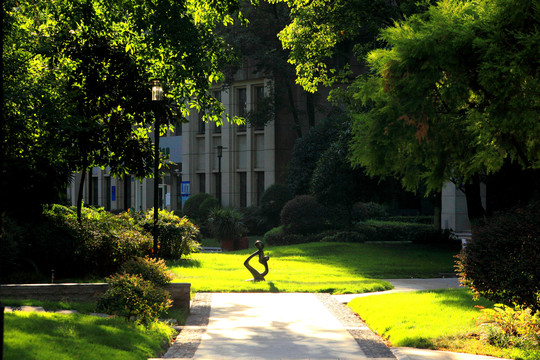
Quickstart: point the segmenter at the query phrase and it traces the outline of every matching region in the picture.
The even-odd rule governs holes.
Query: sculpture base
[[[263,278],[264,279],[257,279],[253,278],[253,279],[244,280],[247,282],[256,282],[267,281]]]

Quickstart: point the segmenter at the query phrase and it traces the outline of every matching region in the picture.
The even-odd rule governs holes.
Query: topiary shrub
[[[213,197],[209,197],[204,200],[201,204],[199,208],[199,219],[204,219],[205,221],[208,217],[211,211],[215,209],[220,208],[219,200],[217,198]]]
[[[315,233],[324,230],[326,226],[326,221],[325,208],[315,200],[314,196],[306,195],[302,195],[296,197],[285,205],[281,213],[281,222],[286,233],[295,234],[306,234]]]
[[[457,269],[462,284],[467,286],[473,290],[477,296],[481,295],[490,300],[506,304],[516,303],[540,311],[540,204],[536,203],[525,208],[517,209],[488,218],[482,225],[478,225],[473,228],[472,239],[458,256]]]
[[[268,231],[264,236],[264,242],[271,246],[280,246],[287,245],[300,244],[309,242],[313,241],[309,235],[295,234],[290,234],[283,231],[283,226],[279,226]]]
[[[265,190],[261,198],[261,204],[260,206],[262,215],[266,217],[272,226],[277,226],[280,221],[280,214],[285,204],[293,198],[292,193],[286,185],[280,184],[274,184]]]
[[[185,203],[184,202],[183,211],[184,215],[188,217],[191,220],[196,222],[202,219],[203,215],[205,215],[201,213],[201,206],[204,201],[208,199],[215,198],[211,195],[206,193],[200,193],[193,195],[189,196]]]
[[[383,206],[377,203],[371,202],[369,202],[364,204],[367,214],[367,219],[381,219],[385,218],[389,215],[388,214]]]

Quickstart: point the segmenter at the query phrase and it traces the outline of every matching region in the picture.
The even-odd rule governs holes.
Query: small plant
[[[155,286],[151,281],[143,279],[142,275],[137,275],[125,273],[118,273],[106,279],[110,287],[98,301],[96,310],[123,317],[129,320],[133,319],[140,324],[147,325],[157,320],[158,316],[166,311],[171,305],[170,295],[165,289]]]
[[[540,311],[535,313],[529,308],[525,308],[519,305],[512,307],[497,303],[493,309],[476,306],[481,309],[482,313],[479,319],[482,337],[492,345],[500,347],[505,347],[514,346],[527,349],[532,348],[537,348],[540,344]]]
[[[146,325],[156,320],[159,315],[165,313],[170,306],[172,302],[166,288],[172,279],[172,275],[168,270],[162,259],[140,258],[134,258],[123,265],[119,273],[108,278],[109,288],[103,296],[98,301],[98,311],[103,311],[127,318],[128,319],[135,318],[140,323]]]
[[[121,268],[121,272],[126,274],[139,275],[145,280],[149,281],[158,287],[165,288],[171,281],[173,277],[172,273],[168,269],[163,259],[155,259],[146,257],[148,258],[134,258],[125,263]]]
[[[233,242],[232,248],[237,250],[237,246],[234,244],[247,230],[243,222],[242,214],[238,211],[230,208],[224,209],[215,209],[211,211],[208,220],[208,225],[213,235],[219,240],[223,247],[225,242],[229,243]]]

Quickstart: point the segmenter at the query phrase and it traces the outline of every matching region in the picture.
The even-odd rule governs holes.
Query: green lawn
[[[49,313],[21,312],[5,313],[4,359],[8,360],[29,359],[36,360],[63,359],[70,360],[75,359],[96,360],[109,359],[128,360],[145,359],[159,355],[163,350],[172,337],[174,330],[163,324],[155,323],[148,329],[118,318],[101,318],[85,314],[64,315]]]
[[[203,253],[193,254],[186,259],[168,263],[169,267],[176,276],[175,281],[191,283],[193,292],[241,292],[260,291],[283,292],[327,292],[336,294],[345,293],[359,293],[389,289],[392,285],[380,279],[390,278],[438,277],[440,272],[447,273],[453,271],[455,251],[445,250],[428,246],[409,244],[362,244],[340,243],[311,243],[299,245],[265,248],[265,254],[270,256],[269,264],[270,270],[265,282],[259,283],[245,282],[252,276],[242,263],[255,249],[226,253],[210,254]],[[260,266],[256,260],[252,259],[251,264]]]
[[[480,311],[473,306],[478,305],[486,307],[492,307],[492,303],[486,300],[473,301],[471,293],[465,289],[451,289],[447,290],[425,291],[409,293],[397,293],[358,298],[349,303],[349,307],[358,314],[368,325],[372,329],[389,341],[394,346],[401,346],[437,349],[510,358],[535,359],[540,358],[540,351],[526,351],[514,348],[506,349],[494,347],[479,339],[477,321]]]

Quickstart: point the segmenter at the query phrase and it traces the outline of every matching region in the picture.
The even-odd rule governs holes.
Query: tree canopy
[[[230,52],[221,37],[215,36],[213,29],[219,24],[231,24],[235,15],[241,17],[239,2],[234,0],[209,1],[205,0],[167,1],[139,1],[105,2],[89,0],[56,0],[48,2],[8,1],[3,3],[3,76],[5,87],[3,96],[5,123],[2,136],[3,158],[2,171],[6,172],[18,163],[35,173],[35,166],[42,166],[59,177],[58,188],[65,184],[70,171],[84,171],[95,166],[108,167],[113,175],[131,174],[140,177],[150,174],[152,159],[152,144],[148,137],[155,115],[164,118],[164,124],[183,122],[192,106],[204,111],[207,119],[222,121],[223,106],[209,95],[208,91],[213,81],[224,78],[220,70],[230,57]],[[166,85],[166,100],[157,106],[150,103],[150,82],[151,78],[160,78]],[[2,178],[11,181],[0,186],[9,192],[18,187],[16,174]]]
[[[482,177],[496,172],[507,162],[519,163],[522,169],[540,169],[539,73],[540,45],[539,21],[540,7],[528,0],[443,0],[432,5],[427,2],[414,6],[407,2],[382,2],[374,8],[359,6],[363,1],[300,1],[290,0],[292,23],[279,34],[284,47],[291,48],[290,62],[296,65],[298,80],[305,88],[314,91],[320,85],[347,83],[346,90],[334,91],[334,97],[346,104],[353,123],[353,137],[349,151],[352,164],[365,167],[370,175],[393,176],[400,179],[405,188],[415,190],[424,184],[427,191],[438,191],[446,181],[452,180],[459,186],[477,185]],[[339,59],[336,55],[348,42],[360,60],[368,45],[373,47],[363,59],[367,67],[363,73],[339,78]],[[361,35],[371,33],[380,31],[376,41],[363,41]],[[380,16],[364,17],[371,10]],[[348,63],[353,64],[355,59],[348,58]]]

